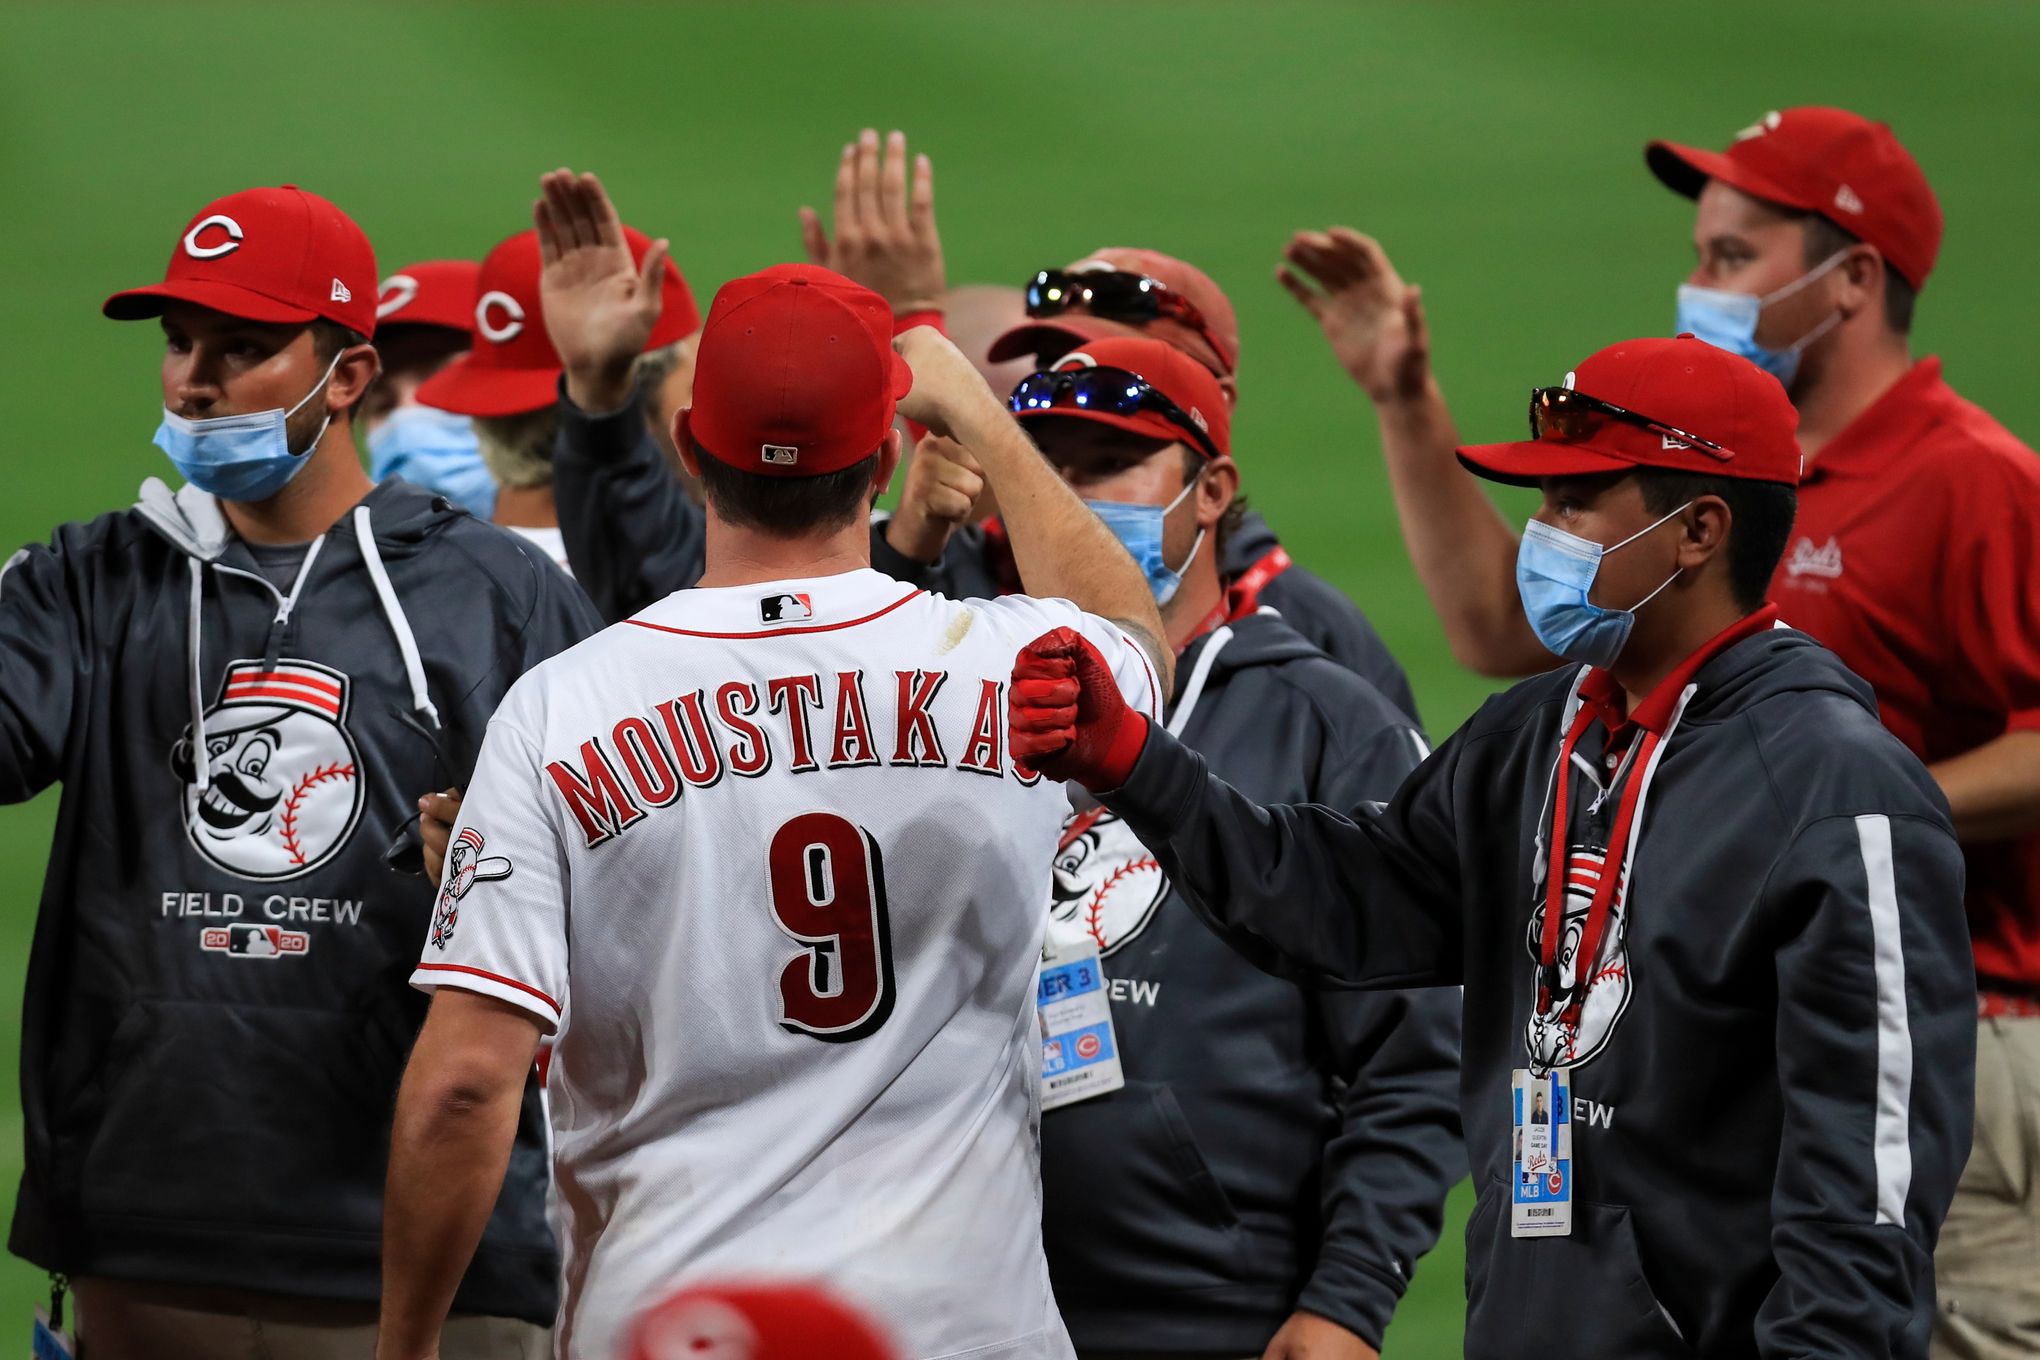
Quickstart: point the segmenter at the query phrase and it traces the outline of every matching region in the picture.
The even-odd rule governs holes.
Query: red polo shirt
[[[1943,382],[1938,359],[1921,360],[1813,460],[1799,492],[1798,523],[1770,591],[1785,621],[1822,641],[1875,689],[1885,725],[1928,764],[1962,754],[2013,730],[2040,730],[2040,456]],[[1980,978],[2040,988],[2040,834],[2018,840],[1966,846],[1969,916]]]

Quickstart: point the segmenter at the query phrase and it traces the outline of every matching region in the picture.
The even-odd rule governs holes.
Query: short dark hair
[[[1213,534],[1214,560],[1218,563],[1221,579],[1225,572],[1225,553],[1231,541],[1239,530],[1248,510],[1247,498],[1244,492],[1237,492],[1216,525]],[[1188,487],[1208,465],[1208,460],[1198,451],[1186,444],[1182,450],[1183,484]]]
[[[791,538],[824,529],[836,529],[869,513],[872,497],[871,479],[879,456],[877,452],[848,467],[829,473],[805,477],[770,476],[737,469],[705,450],[698,450],[701,482],[705,498],[723,520],[733,526],[757,530],[775,537]]]
[[[1732,519],[1727,547],[1731,589],[1737,606],[1748,613],[1763,605],[1773,576],[1790,537],[1796,513],[1796,489],[1787,484],[1661,469],[1640,469],[1635,473],[1645,509],[1653,515],[1668,515],[1697,498],[1714,495],[1727,503]]]
[[[1843,250],[1861,243],[1860,238],[1818,213],[1803,213],[1801,219],[1804,229],[1803,259],[1808,268],[1816,266]],[[1884,259],[1882,263],[1885,277],[1884,314],[1889,328],[1900,335],[1909,333],[1913,320],[1918,290]]]
[[[347,348],[368,343],[368,337],[338,323],[322,317],[315,317],[309,324],[316,357],[322,362],[329,362],[338,354]]]

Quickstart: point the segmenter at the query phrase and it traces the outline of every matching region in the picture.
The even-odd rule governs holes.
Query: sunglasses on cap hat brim
[[[1207,432],[1175,402],[1136,373],[1107,365],[1054,371],[1039,371],[1021,380],[1009,398],[1009,407],[1017,416],[1036,416],[1053,412],[1080,415],[1088,413],[1130,419],[1146,411],[1154,414],[1195,445],[1203,456],[1212,461],[1225,457]]]
[[[1173,320],[1198,334],[1222,362],[1227,351],[1200,310],[1186,298],[1159,281],[1140,274],[1118,270],[1076,270],[1051,269],[1039,271],[1025,287],[1026,313],[1033,319],[1056,317],[1078,306],[1098,317],[1141,325],[1164,319]]]

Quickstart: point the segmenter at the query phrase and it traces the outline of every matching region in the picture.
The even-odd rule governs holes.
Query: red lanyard
[[[1596,971],[1607,923],[1623,879],[1623,867],[1650,761],[1662,736],[1645,729],[1631,761],[1631,772],[1617,805],[1617,813],[1574,962],[1573,985],[1566,994],[1565,1021],[1574,1025]],[[1561,745],[1555,781],[1553,827],[1548,845],[1545,909],[1539,951],[1538,1014],[1548,1014],[1558,989],[1558,961],[1571,856],[1568,823],[1573,756],[1579,740],[1597,717],[1592,706],[1583,706]]]
[[[1258,610],[1261,592],[1269,582],[1293,565],[1293,561],[1285,549],[1278,545],[1240,575],[1225,592],[1226,619],[1235,620]]]

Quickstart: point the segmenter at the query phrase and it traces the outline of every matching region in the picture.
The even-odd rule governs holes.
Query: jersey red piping
[[[421,962],[416,966],[419,971],[447,971],[478,976],[529,994],[543,1001],[558,1015],[563,1013],[559,1003],[542,991],[525,983],[470,966]]]
[[[871,622],[891,612],[925,592],[915,589],[899,599],[868,615],[855,619],[832,624],[803,626],[756,632],[737,633],[691,630],[653,623],[637,619],[631,619],[624,621],[639,627],[678,635],[719,640],[741,640],[803,635],[845,629]]]

